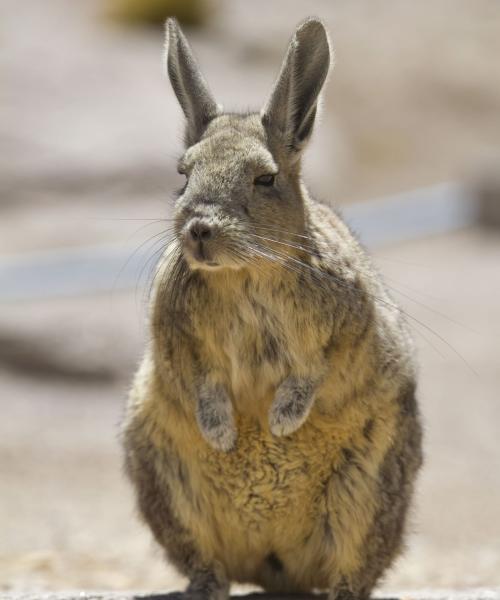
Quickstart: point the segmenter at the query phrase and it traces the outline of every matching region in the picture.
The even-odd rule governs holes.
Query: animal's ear
[[[166,67],[171,84],[187,120],[186,135],[186,144],[190,146],[198,141],[210,120],[218,114],[218,107],[200,71],[191,49],[183,33],[175,19],[169,18],[166,23]]]
[[[301,150],[311,134],[317,110],[318,97],[327,76],[330,64],[330,50],[327,32],[321,22],[315,18],[309,18],[299,25],[291,40],[278,77],[270,97],[261,114],[264,125],[279,134],[288,148],[294,153]]]

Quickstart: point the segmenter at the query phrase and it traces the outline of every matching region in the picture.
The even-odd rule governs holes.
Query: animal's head
[[[304,207],[300,179],[300,156],[312,132],[317,110],[318,98],[328,73],[330,62],[330,50],[326,30],[318,19],[310,18],[298,26],[289,44],[280,72],[269,99],[260,113],[250,114],[224,113],[213,97],[200,71],[187,41],[175,20],[167,20],[166,60],[169,78],[186,119],[186,151],[179,161],[178,171],[186,176],[186,183],[177,200],[175,212],[176,233],[184,255],[191,268],[211,269],[248,267],[272,255],[274,258],[292,253],[304,226]]]

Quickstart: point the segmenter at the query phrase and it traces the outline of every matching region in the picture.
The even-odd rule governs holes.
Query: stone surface
[[[15,594],[0,596],[0,600],[182,600],[182,594],[175,592],[163,594],[146,594],[138,592],[106,593],[67,592],[69,593]],[[500,600],[500,589],[473,589],[460,591],[444,590],[432,590],[397,593],[389,597],[383,596],[375,596],[376,600]],[[254,593],[230,596],[232,600],[285,600],[289,599],[300,600],[323,600],[327,598],[326,594],[290,594],[260,593]]]

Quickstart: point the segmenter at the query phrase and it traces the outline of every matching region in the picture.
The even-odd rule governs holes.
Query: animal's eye
[[[257,185],[269,187],[273,185],[274,185],[275,179],[275,175],[273,174],[266,174],[258,177],[254,179],[254,184]]]

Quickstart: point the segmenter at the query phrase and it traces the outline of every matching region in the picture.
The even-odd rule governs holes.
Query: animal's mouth
[[[220,263],[213,261],[199,261],[193,260],[188,258],[188,263],[191,269],[196,270],[203,270],[207,271],[218,270],[224,267]]]
[[[189,265],[193,269],[204,269],[209,270],[221,268],[223,266],[219,261],[214,259],[213,251],[202,244],[198,244],[194,246],[189,245],[184,247],[183,250],[184,255]]]
[[[194,242],[190,239],[187,243],[184,239],[183,248],[183,252],[188,262],[192,265],[196,265],[200,267],[205,266],[214,266],[218,263],[214,259],[212,249],[207,248],[207,245],[202,242]]]
[[[204,243],[200,241],[191,245],[187,249],[188,251],[193,257],[197,262],[205,263],[210,261],[210,253]]]

